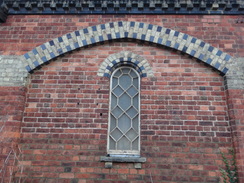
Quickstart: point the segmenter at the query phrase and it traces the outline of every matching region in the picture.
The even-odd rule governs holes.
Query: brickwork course
[[[5,172],[0,172],[0,180],[30,182],[70,182],[75,183],[92,182],[166,182],[221,182],[220,168],[224,168],[220,151],[226,152],[230,148],[235,148],[239,182],[244,182],[244,158],[243,154],[244,134],[244,83],[243,16],[239,15],[151,15],[145,14],[125,15],[15,15],[10,13],[0,27],[0,130],[0,164],[0,170],[12,149],[18,157],[15,163],[14,172],[11,176],[10,166],[15,156],[11,157]],[[110,76],[116,66],[127,64],[135,68],[141,77],[141,109],[140,113],[141,133],[141,156],[146,162],[119,162],[107,163],[100,160],[106,155],[109,103]]]

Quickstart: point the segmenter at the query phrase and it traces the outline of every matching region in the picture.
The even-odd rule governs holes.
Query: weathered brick
[[[130,180],[136,182],[150,182],[150,176],[157,182],[218,182],[218,175],[213,173],[220,169],[213,163],[217,161],[221,162],[221,157],[218,151],[219,147],[231,147],[231,135],[228,117],[233,127],[234,134],[239,129],[243,128],[243,99],[243,93],[236,89],[229,90],[227,96],[224,90],[224,79],[206,66],[192,59],[168,49],[158,48],[145,44],[130,42],[125,42],[121,40],[75,51],[61,57],[31,74],[27,93],[27,97],[25,101],[25,91],[20,91],[18,87],[1,87],[0,96],[1,115],[8,113],[9,127],[21,125],[21,141],[23,159],[21,163],[26,166],[23,175],[28,175],[27,182],[40,182],[46,178],[51,182],[90,182],[104,180],[123,182]],[[81,17],[73,16],[34,15],[30,17],[22,15],[17,16],[11,15],[6,24],[2,24],[1,28],[8,29],[3,31],[0,41],[5,44],[0,45],[1,54],[12,54],[21,55],[46,42],[67,33],[96,24],[121,20],[126,21],[142,21],[146,23],[152,23],[188,33],[214,45],[232,55],[243,55],[239,30],[234,22],[236,16],[228,16],[221,18],[194,15],[187,17],[183,15],[171,16],[145,16],[125,15],[121,16],[107,15],[85,15]],[[153,70],[154,78],[142,78],[141,88],[141,155],[147,157],[148,161],[138,170],[133,169],[133,165],[123,163],[117,164],[111,169],[104,169],[104,164],[99,161],[99,157],[106,155],[106,146],[108,122],[109,92],[109,79],[100,78],[96,75],[102,63],[109,55],[129,51],[146,59]],[[229,49],[229,33],[225,30],[227,26],[233,28],[231,40],[235,41],[235,47]],[[20,134],[15,134],[19,128],[12,127],[6,134],[16,139]],[[235,88],[241,81],[231,77],[235,82],[228,85]],[[231,109],[228,116],[226,100],[230,101],[229,107]],[[242,143],[241,139],[234,141],[235,146]],[[25,104],[24,117],[22,121],[22,112]],[[1,148],[0,153],[9,151]],[[186,166],[192,171],[184,170]],[[213,22],[218,23],[208,26]],[[14,35],[11,39],[8,35]],[[238,113],[238,118],[234,115]]]

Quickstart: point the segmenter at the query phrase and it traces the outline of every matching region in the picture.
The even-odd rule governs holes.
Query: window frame
[[[141,79],[140,75],[136,69],[130,66],[124,65],[125,66],[121,66],[115,69],[111,75],[110,80],[109,102],[109,110],[108,121],[107,140],[107,154],[111,157],[140,157],[141,143],[141,134],[140,112],[140,108],[141,84]],[[119,71],[117,70],[124,69],[122,68],[127,68],[132,70],[137,76],[138,82],[138,87],[137,92],[139,92],[135,95],[138,95],[138,132],[137,130],[138,136],[138,150],[121,150],[115,149],[117,150],[111,150],[110,147],[110,134],[111,120],[112,104],[111,106],[112,100],[112,93],[113,87],[112,89],[114,75]],[[119,119],[116,119],[116,123],[117,125],[117,120]],[[129,141],[132,142],[132,141],[133,140]],[[132,104],[131,106],[133,106]],[[131,123],[132,125],[132,122]],[[116,143],[117,145],[117,142]]]

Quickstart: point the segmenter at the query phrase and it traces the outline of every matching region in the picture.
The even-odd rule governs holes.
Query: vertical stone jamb
[[[16,158],[15,154],[19,155],[18,154],[18,145],[20,137],[20,129],[25,105],[26,91],[26,80],[28,73],[24,67],[24,63],[20,60],[20,56],[0,56],[0,158],[0,163],[2,171],[0,174],[0,182],[9,182],[10,180],[14,181],[13,180],[9,171],[13,168],[14,159]]]
[[[233,139],[233,143],[236,153],[236,159],[238,168],[238,172],[239,182],[244,182],[244,127],[244,71],[244,58],[239,58],[234,60],[235,61],[230,64],[230,69],[228,73],[224,76],[225,80],[225,84],[227,99],[230,125],[232,130]]]

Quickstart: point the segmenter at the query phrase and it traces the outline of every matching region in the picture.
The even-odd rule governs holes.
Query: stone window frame
[[[141,80],[139,74],[133,67],[125,65],[115,69],[110,78],[110,98],[108,127],[107,144],[107,154],[112,157],[112,156],[117,157],[123,156],[124,157],[140,157],[140,84]],[[131,144],[130,150],[126,149],[128,147],[123,147],[124,149],[119,149],[119,141],[123,139],[127,139]],[[129,76],[132,82],[130,86],[123,86],[123,83],[120,82],[122,77],[126,75]],[[128,128],[120,125],[122,116],[126,117],[130,127],[126,130],[122,128]],[[130,97],[131,104],[127,106],[124,106],[124,103],[121,103],[122,100],[127,100],[127,98],[121,99],[122,96],[126,96]],[[136,133],[134,139],[130,139],[129,134],[131,130]],[[116,113],[116,108],[122,112],[117,116],[112,112],[115,111]],[[130,109],[134,109],[135,115],[131,116],[129,113]],[[137,150],[133,150],[133,144],[136,140],[138,141],[135,145],[137,146]],[[132,121],[137,118],[137,125],[133,127]],[[130,89],[136,89],[136,90],[134,95],[130,94]],[[112,140],[114,141],[115,149],[110,148]],[[115,137],[119,132],[122,134],[116,141]],[[112,118],[115,123],[113,129],[111,129],[112,123]],[[127,73],[129,74],[124,73],[126,68],[131,70]],[[137,105],[131,101],[136,98]],[[118,76],[114,76],[120,72],[122,73]],[[132,77],[133,73],[137,74],[134,78],[133,75]],[[115,89],[120,88],[120,92]],[[114,134],[116,129],[118,133]],[[115,103],[114,99],[116,101],[116,105]],[[116,82],[117,77],[117,84]],[[128,80],[125,81],[128,82]],[[136,81],[136,83],[133,82]],[[136,121],[133,122],[136,123]]]
[[[146,76],[147,75],[143,75],[141,70],[135,65],[134,64],[130,64],[130,62],[126,61],[125,57],[122,62],[115,64],[110,70],[110,74],[105,76],[110,77],[110,95],[109,114],[108,125],[107,144],[107,155],[105,156],[101,156],[100,159],[101,162],[105,162],[105,168],[112,168],[114,162],[115,163],[134,163],[134,168],[139,169],[141,168],[141,163],[142,163],[146,162],[146,158],[140,156],[141,145],[140,122],[140,103],[141,83],[141,78]],[[118,153],[110,154],[109,145],[109,139],[110,119],[110,112],[111,114],[110,107],[111,102],[112,84],[113,74],[115,74],[117,70],[121,69],[122,68],[131,68],[137,75],[139,80],[138,83],[138,88],[139,96],[138,100],[139,106],[138,114],[139,122],[139,131],[138,129],[139,137],[139,149],[137,153],[136,153],[132,151],[118,151]]]

